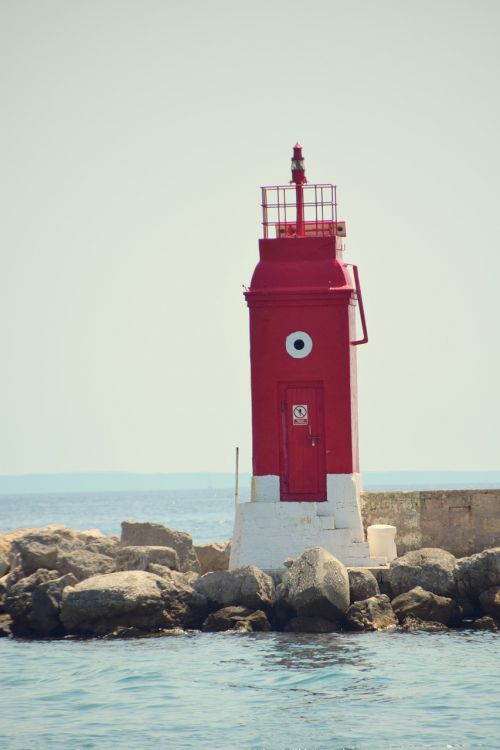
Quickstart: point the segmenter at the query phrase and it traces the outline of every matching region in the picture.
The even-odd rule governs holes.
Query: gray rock
[[[0,554],[0,578],[1,578],[7,574],[9,570],[10,565],[9,561],[7,557]]]
[[[193,571],[200,573],[200,567],[191,536],[184,532],[171,530],[161,524],[135,521],[122,521],[121,546],[157,546],[172,547],[177,553],[181,572]]]
[[[424,590],[421,586],[416,586],[408,592],[401,594],[392,601],[392,607],[400,622],[409,616],[425,621],[432,621],[439,622],[445,625],[451,623],[455,623],[460,619],[461,613],[459,605],[451,598],[439,596],[431,592]]]
[[[441,622],[433,621],[424,621],[412,616],[409,616],[403,619],[402,628],[407,631],[440,632],[448,630],[447,626]]]
[[[207,598],[194,587],[199,577],[196,573],[190,572],[185,573],[174,571],[160,565],[150,564],[150,570],[162,569],[161,577],[165,585],[163,596],[165,609],[166,627],[173,630],[178,627],[187,628],[199,628],[209,613]]]
[[[500,586],[500,547],[483,550],[485,551],[458,560],[455,567],[454,574],[459,596],[477,602],[481,593],[488,589],[496,586]]]
[[[411,551],[391,562],[388,577],[389,584],[394,597],[406,592],[419,585],[426,590],[442,596],[450,597],[454,596],[456,590],[453,572],[456,564],[456,559],[450,552],[437,548],[424,548],[417,550]]]
[[[11,628],[14,635],[23,636],[28,636],[33,635],[33,631],[30,618],[33,610],[33,595],[35,591],[40,585],[56,579],[60,576],[56,571],[43,569],[39,569],[27,577],[21,579],[9,588],[5,597],[4,608],[5,612],[12,618],[12,624]]]
[[[473,629],[484,630],[497,631],[499,628],[499,623],[492,617],[487,615],[476,619],[470,624]]]
[[[203,575],[196,582],[195,586],[197,591],[203,595],[209,602],[209,606],[213,609],[226,607],[232,605],[239,605],[253,610],[260,609],[269,612],[274,600],[274,585],[272,579],[265,573],[257,567],[249,565],[230,571],[217,571]]]
[[[350,596],[350,602],[351,604],[357,601],[361,601],[380,594],[380,590],[377,580],[370,570],[363,568],[347,568],[348,572]]]
[[[385,630],[394,630],[398,625],[398,620],[393,610],[388,596],[383,594],[379,594],[351,604],[345,616],[346,621],[350,627],[356,630],[368,630],[372,631]]]
[[[29,626],[33,635],[44,636],[56,635],[62,628],[59,616],[61,607],[63,589],[67,586],[73,586],[78,582],[76,577],[70,573],[58,578],[42,583],[33,591],[32,598],[32,609],[28,619]]]
[[[12,551],[17,555],[25,576],[29,576],[38,569],[57,570],[57,559],[60,550],[67,550],[71,548],[74,538],[69,530],[61,528],[57,530],[40,529],[29,533],[15,540],[12,545]]]
[[[28,576],[40,568],[52,570],[58,570],[61,574],[72,573],[80,580],[97,574],[111,572],[116,569],[113,559],[114,552],[118,547],[118,539],[111,537],[105,537],[98,532],[74,532],[64,526],[57,526],[31,531],[15,539],[12,543],[11,557],[13,563],[22,569],[24,576]]]
[[[500,586],[494,586],[484,591],[480,594],[479,599],[482,608],[486,615],[489,615],[495,619],[500,621]]]
[[[285,574],[277,592],[282,606],[288,607],[299,616],[310,617],[318,617],[334,621],[342,618],[349,606],[349,583],[347,571],[343,564],[323,548],[318,547],[305,550],[293,563]]]
[[[231,545],[230,539],[224,542],[213,542],[201,545],[195,545],[194,549],[198,558],[200,566],[200,572],[202,575],[209,572],[224,570],[228,570]]]
[[[157,564],[173,570],[179,570],[179,559],[176,551],[172,547],[158,546],[130,546],[126,547],[121,547],[116,557],[117,570],[148,570],[149,564]]]
[[[0,637],[9,637],[11,634],[11,628],[12,620],[10,616],[5,614],[0,614]]]
[[[221,609],[209,615],[204,622],[202,629],[206,632],[218,632],[232,630],[237,630],[241,632],[270,631],[270,625],[266,615],[262,610],[253,611],[247,608],[239,606],[229,606]]]
[[[81,548],[77,548],[66,551],[59,551],[56,560],[57,569],[62,575],[71,574],[79,581],[98,575],[110,573],[116,571],[116,565],[114,560],[107,556]]]
[[[168,586],[164,579],[145,571],[123,571],[92,577],[64,590],[60,618],[67,632],[76,633],[101,635],[112,632],[120,627],[129,627],[147,630],[169,627],[168,619],[165,612],[165,602],[164,597]]]
[[[305,633],[316,634],[340,632],[340,628],[338,623],[319,617],[306,617],[301,616],[293,618],[288,621],[285,627],[285,632],[298,633]]]

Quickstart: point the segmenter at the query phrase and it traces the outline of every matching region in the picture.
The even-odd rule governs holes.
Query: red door
[[[281,501],[326,501],[325,451],[323,406],[323,389],[321,384],[294,384],[280,384],[281,428],[281,460],[280,497]]]

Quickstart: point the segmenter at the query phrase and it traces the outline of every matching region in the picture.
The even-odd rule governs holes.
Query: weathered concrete
[[[470,489],[466,490],[447,490],[392,492],[366,492],[361,495],[362,514],[365,528],[373,524],[391,524],[397,527],[396,543],[398,555],[424,547],[438,547],[446,550],[458,557],[464,557],[483,550],[500,545],[500,489]]]

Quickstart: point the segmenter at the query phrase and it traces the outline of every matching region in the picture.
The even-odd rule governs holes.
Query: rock
[[[425,590],[442,596],[453,597],[456,590],[455,582],[453,573],[456,562],[456,558],[450,553],[438,548],[424,548],[417,550],[411,551],[396,559],[391,562],[388,577],[389,584],[394,597],[406,592],[420,585]]]
[[[77,538],[83,545],[87,551],[95,553],[115,559],[121,547],[119,538],[116,536],[106,536],[97,530],[92,530],[92,532],[75,532]]]
[[[446,631],[448,630],[447,626],[440,622],[434,621],[424,621],[412,616],[409,616],[403,619],[402,627],[404,630],[411,631],[438,632]]]
[[[200,567],[191,536],[184,532],[172,530],[160,524],[154,523],[131,521],[122,521],[121,546],[157,546],[172,547],[178,554],[180,571],[184,572],[189,571],[200,572]]]
[[[320,617],[305,617],[299,616],[291,619],[286,623],[285,632],[300,633],[319,634],[326,633],[341,632],[338,623],[330,621]]]
[[[11,628],[12,620],[10,616],[5,614],[0,614],[0,637],[9,637],[11,634]]]
[[[394,630],[398,625],[398,620],[393,610],[388,596],[383,594],[379,594],[351,604],[345,616],[346,621],[350,627],[356,630],[368,630],[372,631],[385,630]]]
[[[59,618],[63,591],[66,586],[74,586],[78,581],[74,574],[69,573],[58,578],[42,583],[33,591],[32,598],[32,610],[28,618],[29,626],[33,635],[44,636],[56,635],[63,629]]]
[[[199,628],[209,613],[209,608],[206,597],[194,588],[199,576],[192,572],[183,573],[171,570],[163,566],[150,564],[150,570],[163,568],[161,577],[165,585],[163,595],[165,608],[166,628],[173,629],[178,627],[189,628]]]
[[[493,617],[489,616],[485,616],[475,619],[471,624],[472,629],[497,631],[499,628],[499,624]]]
[[[73,540],[70,529],[60,528],[56,530],[41,529],[30,532],[15,540],[12,545],[13,552],[17,554],[25,576],[29,576],[38,569],[57,570],[57,559],[60,550],[69,549]]]
[[[33,610],[33,595],[35,591],[40,585],[56,579],[60,576],[56,571],[43,569],[39,569],[27,577],[23,578],[9,588],[6,595],[4,605],[4,610],[12,619],[12,631],[14,635],[25,636],[33,635],[33,631],[30,618]]]
[[[482,592],[479,596],[479,600],[482,608],[486,615],[489,615],[495,619],[500,621],[500,586],[494,586]]]
[[[485,551],[458,560],[454,571],[454,575],[459,596],[474,601],[478,600],[481,593],[495,586],[500,586],[500,547],[483,550]]]
[[[217,571],[203,575],[196,582],[195,586],[197,591],[207,599],[210,607],[216,609],[233,605],[239,605],[253,610],[260,609],[268,611],[272,608],[274,597],[274,586],[272,578],[255,566],[250,565],[229,571]]]
[[[202,575],[209,572],[224,570],[228,570],[231,544],[230,540],[223,542],[216,542],[200,545],[194,547],[200,566],[200,572]]]
[[[111,558],[102,554],[84,549],[77,548],[73,550],[58,552],[56,562],[58,571],[63,575],[71,573],[79,581],[98,575],[114,572],[116,569],[115,561]]]
[[[99,533],[74,532],[63,526],[44,528],[28,532],[13,541],[11,554],[15,556],[15,563],[20,566],[25,577],[41,568],[59,571],[63,574],[72,573],[80,580],[84,578],[103,573],[111,572],[116,569],[113,558],[115,551],[118,547],[118,540],[113,537],[105,537]]]
[[[172,547],[158,546],[128,546],[126,547],[121,547],[117,555],[116,560],[117,569],[122,570],[148,570],[149,564],[157,564],[173,570],[179,570],[179,559],[176,551]]]
[[[7,532],[0,533],[0,554],[8,559],[10,558],[11,549],[13,541],[25,535],[40,530],[33,528],[21,528],[16,530]],[[50,526],[48,527],[43,527],[48,529],[61,528],[58,526]]]
[[[262,610],[253,611],[247,608],[239,606],[229,606],[221,609],[209,615],[204,622],[202,629],[206,632],[217,632],[231,630],[238,630],[243,632],[266,631],[270,631],[270,625],[266,615]]]
[[[409,616],[425,621],[432,621],[439,622],[445,625],[456,622],[460,619],[461,613],[459,605],[451,598],[439,596],[431,592],[424,590],[422,587],[418,586],[407,592],[396,597],[392,602],[392,607],[400,622]]]
[[[168,580],[172,580],[172,573],[176,572],[166,566],[154,563],[149,563],[147,569],[148,571],[165,578]],[[191,571],[183,573],[179,573],[183,580],[191,586],[194,586],[195,582],[200,578],[199,574]]]
[[[67,632],[74,633],[103,635],[112,632],[120,627],[135,628],[142,630],[149,630],[169,627],[169,621],[165,611],[165,595],[169,586],[165,580],[151,573],[144,571],[122,571],[92,577],[82,581],[73,587],[66,587],[63,593],[61,613],[61,620]]]
[[[319,617],[334,621],[342,618],[349,606],[349,583],[347,571],[343,564],[323,548],[318,547],[305,550],[293,563],[283,577],[283,582],[279,587],[279,597],[284,605],[290,608],[299,616],[315,618]]]
[[[350,596],[350,603],[367,599],[374,596],[378,596],[380,593],[378,582],[372,572],[363,568],[347,568],[348,572]]]
[[[7,574],[9,570],[10,564],[6,556],[1,555],[0,553],[0,578],[1,578]]]

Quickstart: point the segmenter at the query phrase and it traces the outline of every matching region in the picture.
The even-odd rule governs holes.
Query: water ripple
[[[4,750],[95,748],[104,750],[134,746],[143,750],[167,746],[180,750],[236,750],[369,750],[451,750],[462,748],[497,750],[500,726],[498,704],[500,683],[498,636],[489,633],[453,632],[444,634],[377,634],[314,636],[276,634],[230,637],[220,634],[180,636],[176,638],[114,641],[0,641],[0,677],[2,688],[0,723],[0,747]]]

